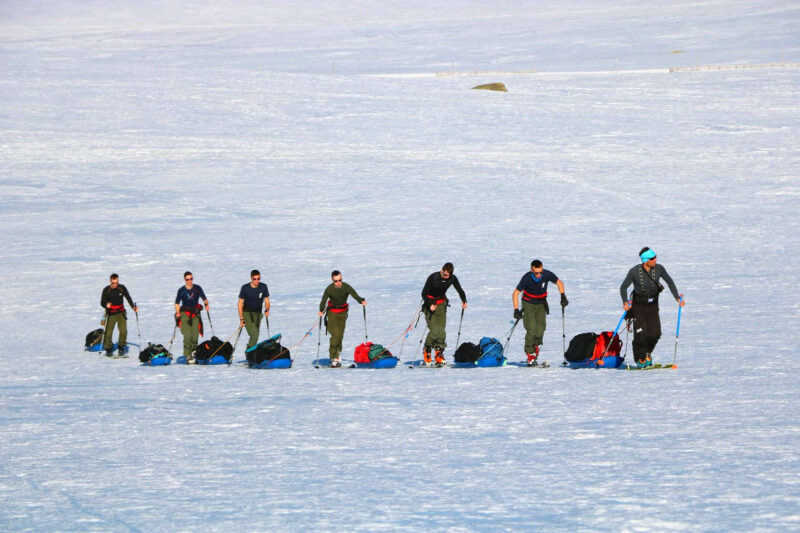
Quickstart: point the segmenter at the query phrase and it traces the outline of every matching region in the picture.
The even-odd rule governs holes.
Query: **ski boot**
[[[110,358],[111,357],[113,357],[113,348],[108,348],[105,350],[106,354],[105,355]]]
[[[341,362],[339,357],[336,357],[331,359],[330,364],[330,368],[340,368],[341,366]]]
[[[646,359],[635,359],[636,365],[636,366],[638,369],[642,369],[647,367],[647,363]]]
[[[651,367],[653,366],[653,362],[651,356],[651,354],[646,354],[645,361],[646,368],[647,367]]]
[[[428,346],[425,346],[423,350],[423,366],[431,366],[432,364],[431,351],[432,348]]]
[[[437,349],[435,353],[435,366],[440,367],[441,367],[446,365],[446,361],[443,355],[443,350],[441,349]]]
[[[127,352],[127,345],[125,346],[119,346],[118,349],[118,356],[121,357],[125,357]]]
[[[187,365],[194,365],[196,364],[196,360],[194,356],[194,353],[185,356]]]
[[[534,366],[538,366],[538,364],[539,346],[535,346],[534,349],[533,353],[529,353],[525,355],[527,355],[527,366],[531,367]]]

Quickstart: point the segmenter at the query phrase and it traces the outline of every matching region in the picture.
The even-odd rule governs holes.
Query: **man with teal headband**
[[[656,252],[646,247],[641,250],[639,255],[641,263],[630,269],[625,279],[620,286],[620,294],[623,301],[623,307],[628,313],[628,317],[632,319],[634,325],[633,354],[638,367],[653,366],[651,355],[661,335],[661,328],[658,304],[659,293],[664,289],[659,280],[663,279],[667,284],[673,296],[681,307],[685,304],[683,297],[678,291],[672,279],[663,266],[657,263],[657,257]],[[628,297],[628,288],[633,284],[633,293]]]

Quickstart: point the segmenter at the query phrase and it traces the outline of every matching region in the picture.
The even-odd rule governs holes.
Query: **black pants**
[[[634,337],[632,345],[634,357],[637,362],[645,359],[647,354],[651,354],[661,336],[661,328],[658,303],[645,303],[643,304],[634,304],[631,313],[633,319]]]

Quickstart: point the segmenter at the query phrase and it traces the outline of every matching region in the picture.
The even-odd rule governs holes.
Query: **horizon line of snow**
[[[766,63],[735,65],[716,65],[685,67],[669,67],[645,69],[630,69],[567,71],[545,71],[527,70],[505,71],[500,70],[494,71],[456,71],[434,72],[399,73],[366,74],[369,77],[398,78],[452,77],[466,77],[492,75],[533,75],[546,77],[551,76],[600,76],[624,74],[641,74],[687,72],[752,69],[793,68],[800,67],[800,63],[783,63]]]

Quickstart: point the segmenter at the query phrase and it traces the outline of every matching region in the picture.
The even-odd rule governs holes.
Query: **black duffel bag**
[[[260,364],[266,361],[270,361],[278,359],[290,359],[290,353],[289,349],[281,345],[278,339],[270,339],[259,344],[252,350],[246,352],[247,362],[249,366]]]
[[[584,361],[591,358],[593,355],[597,337],[597,334],[590,332],[578,334],[571,339],[565,354],[566,361],[575,363]]]
[[[216,356],[223,356],[229,364],[231,362],[233,351],[233,346],[227,341],[224,342],[215,336],[212,336],[209,340],[202,343],[195,349],[195,359],[201,361],[209,359]]]
[[[85,346],[87,349],[95,345],[101,344],[103,341],[105,331],[102,327],[93,331],[86,335]]]
[[[159,344],[149,344],[146,348],[139,353],[140,362],[144,363],[148,363],[154,358],[161,356],[168,356],[170,355],[167,349],[163,345]]]
[[[456,363],[473,363],[481,357],[481,347],[471,342],[463,342],[457,349],[454,354],[454,359]]]

